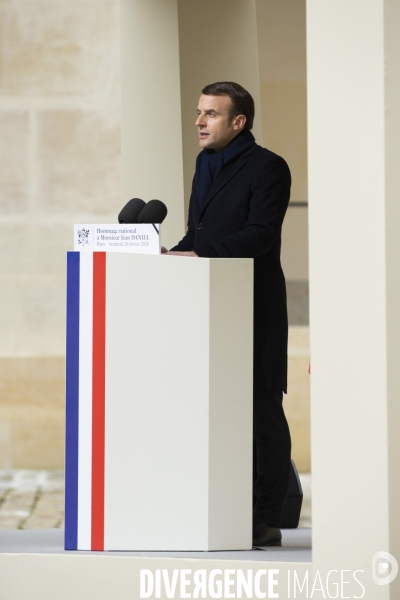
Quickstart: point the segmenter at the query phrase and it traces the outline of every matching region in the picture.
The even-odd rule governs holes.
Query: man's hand
[[[180,256],[191,257],[198,257],[198,255],[193,251],[185,251],[181,252],[177,251],[168,251],[164,253],[162,251],[162,253],[166,255]]]
[[[168,252],[167,248],[163,246],[161,246],[161,254],[164,254]]]

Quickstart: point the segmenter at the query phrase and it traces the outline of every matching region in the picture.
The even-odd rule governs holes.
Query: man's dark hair
[[[252,129],[253,125],[255,110],[254,101],[250,93],[237,83],[233,82],[217,82],[208,85],[202,90],[202,94],[215,96],[226,95],[230,97],[232,101],[232,106],[230,114],[231,119],[238,115],[243,114],[246,118],[245,128]]]

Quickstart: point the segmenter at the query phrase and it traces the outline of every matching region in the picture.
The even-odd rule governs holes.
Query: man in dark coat
[[[200,98],[196,123],[202,152],[198,155],[189,208],[188,229],[183,239],[167,253],[193,257],[254,258],[254,421],[253,430],[254,450],[253,473],[253,545],[281,545],[280,519],[289,479],[291,442],[289,430],[282,406],[283,394],[287,388],[287,343],[288,331],[285,281],[280,262],[281,230],[289,200],[291,179],[289,168],[284,160],[272,152],[257,145],[251,132],[254,116],[254,100],[245,89],[233,82],[219,82],[205,87]]]

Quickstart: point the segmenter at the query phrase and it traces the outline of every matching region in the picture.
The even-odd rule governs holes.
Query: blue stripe
[[[78,500],[78,438],[79,416],[79,305],[80,287],[79,283],[80,275],[80,252],[67,252],[67,316],[66,339],[66,439],[65,462],[65,550],[77,550]]]

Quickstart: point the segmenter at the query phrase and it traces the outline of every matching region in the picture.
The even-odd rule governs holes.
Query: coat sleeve
[[[287,208],[290,196],[291,175],[286,163],[281,157],[274,155],[272,159],[258,169],[255,174],[251,185],[250,208],[247,221],[244,229],[212,241],[201,244],[195,244],[193,249],[200,257],[219,257],[254,258],[268,252],[280,234],[283,221]]]
[[[192,206],[194,195],[194,190],[193,192],[194,184],[194,180],[193,178],[191,198],[189,203],[188,220],[188,227],[187,231],[185,235],[178,244],[170,249],[172,251],[192,251],[194,247],[195,233],[195,229],[193,216],[192,211]]]

